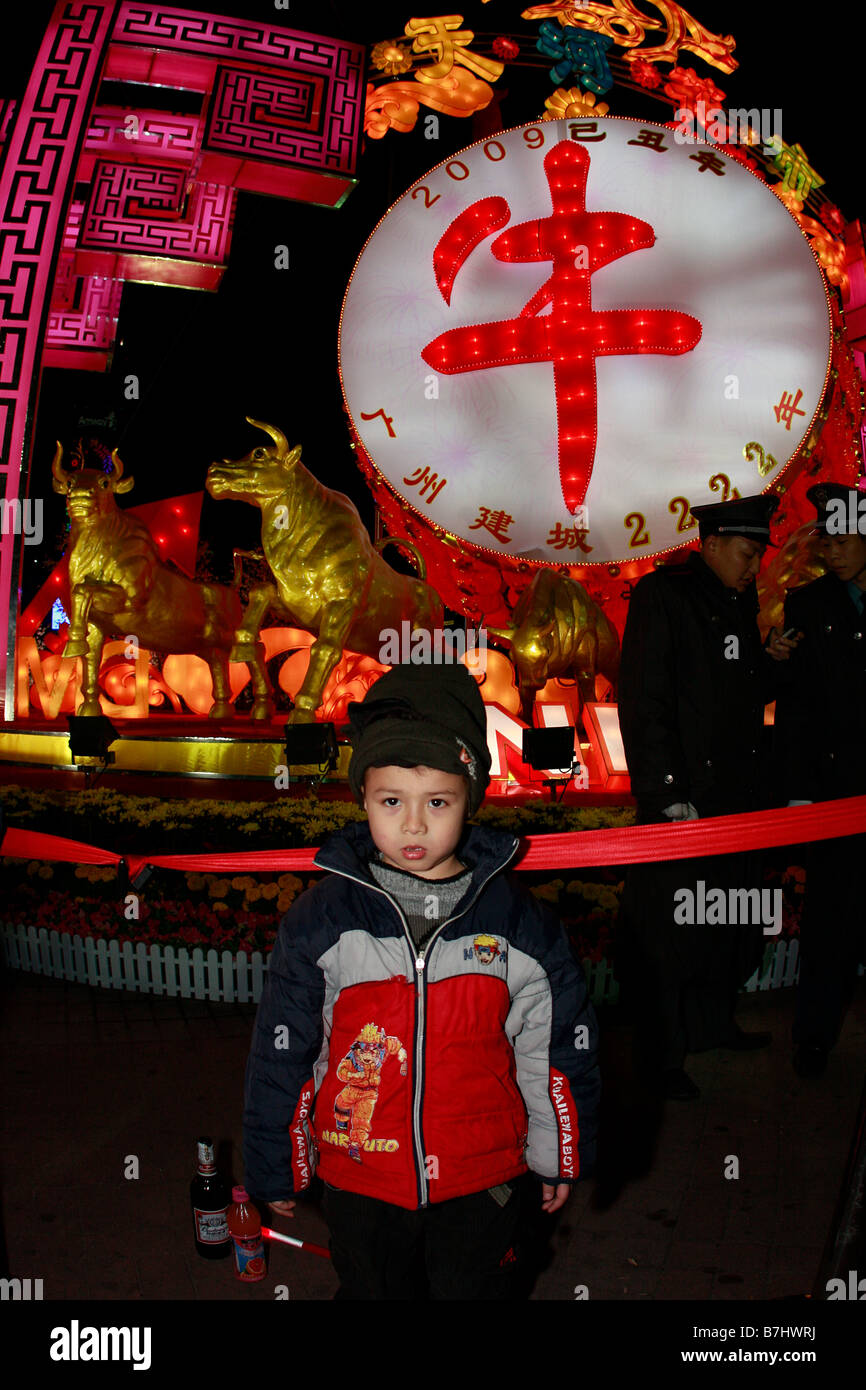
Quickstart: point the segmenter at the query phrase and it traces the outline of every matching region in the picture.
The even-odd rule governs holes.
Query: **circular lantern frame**
[[[577,546],[572,546],[563,552],[542,554],[537,553],[510,553],[505,549],[482,543],[482,530],[477,540],[468,536],[446,518],[440,520],[424,510],[424,502],[398,490],[394,483],[393,468],[390,477],[380,466],[385,439],[393,438],[393,417],[388,406],[381,406],[379,410],[372,409],[362,413],[362,404],[374,407],[373,399],[363,403],[350,399],[354,393],[353,386],[347,383],[347,373],[344,361],[347,307],[351,304],[354,286],[365,256],[382,228],[400,207],[419,212],[433,210],[433,206],[442,196],[439,186],[448,178],[457,190],[469,182],[469,176],[485,157],[492,168],[498,169],[504,158],[503,153],[492,154],[493,150],[500,152],[504,150],[508,141],[515,142],[523,137],[528,149],[538,149],[543,145],[548,152],[566,143],[562,135],[563,129],[570,127],[586,128],[587,122],[562,121],[528,122],[501,132],[497,136],[477,141],[447,159],[441,161],[403,194],[381,218],[367,239],[358,257],[347,287],[340,318],[338,350],[340,375],[346,409],[351,423],[351,432],[361,458],[369,463],[369,478],[377,501],[386,516],[390,531],[394,529],[395,518],[400,514],[406,520],[410,515],[415,523],[411,528],[417,544],[419,536],[418,522],[422,523],[422,528],[428,532],[431,545],[447,545],[452,565],[456,549],[462,556],[476,556],[480,563],[495,561],[497,568],[513,573],[547,567],[557,567],[570,573],[601,573],[604,567],[612,571],[627,568],[629,572],[638,573],[646,569],[649,562],[659,562],[659,558],[687,547],[695,538],[693,521],[689,515],[687,506],[680,505],[678,516],[674,516],[673,503],[685,504],[687,499],[682,496],[671,499],[669,506],[671,513],[671,524],[677,523],[677,532],[664,538],[671,543],[654,544],[650,541],[650,548],[642,551],[639,547],[623,545],[619,554],[612,548],[595,559],[581,547],[576,554]],[[751,187],[749,180],[760,185],[761,191],[756,200],[757,190],[745,199],[753,206],[774,207],[769,219],[781,228],[785,225],[780,219],[788,217],[797,229],[804,254],[801,258],[800,265],[814,267],[815,277],[811,291],[812,300],[811,315],[826,333],[826,355],[822,344],[818,369],[814,371],[811,386],[812,399],[807,416],[802,411],[804,422],[798,434],[792,434],[795,445],[781,465],[777,463],[770,448],[764,449],[765,458],[770,458],[774,467],[768,467],[766,476],[773,475],[769,483],[762,486],[748,486],[748,492],[776,491],[782,495],[815,444],[821,425],[826,417],[829,401],[828,388],[831,378],[833,335],[833,314],[829,287],[821,269],[820,263],[802,227],[784,205],[775,198],[773,206],[762,202],[763,196],[773,197],[771,190],[759,174],[746,167],[723,149],[709,141],[690,142],[690,147],[676,157],[684,168],[686,159],[699,159],[697,151],[706,152],[701,158],[711,155],[733,174],[732,183],[748,191]],[[674,147],[673,133],[670,126],[621,116],[605,116],[590,125],[594,131],[599,125],[605,128],[604,134],[620,125],[631,127],[634,135],[640,130],[659,132],[658,136],[651,136],[646,139],[668,140],[668,150]],[[738,481],[744,489],[745,475],[732,482],[723,469],[715,468],[709,471],[704,494],[688,499],[701,502],[722,501],[729,495],[737,495],[736,488]],[[446,223],[453,220],[451,212],[459,222],[459,213],[480,202],[494,203],[496,199],[489,190],[493,184],[489,181],[483,186],[475,185],[480,197],[468,198],[464,192],[461,203],[458,199],[442,200],[447,214]],[[486,240],[492,232],[488,226],[467,250],[460,246],[450,268],[457,266],[455,274],[459,275],[469,263],[472,255],[480,257],[486,252],[489,257],[490,242]],[[762,446],[755,429],[746,429],[750,439],[742,441],[746,463],[753,462],[753,479],[755,484],[762,482],[762,477],[754,463],[757,449]],[[364,423],[371,418],[371,413],[373,418],[380,417],[375,423],[383,437],[382,445],[372,450],[370,429],[364,430]],[[523,288],[527,285],[526,266],[499,265],[499,273],[506,276],[516,269],[523,272]],[[666,365],[677,358],[672,356],[654,358],[642,354],[639,359],[640,366],[654,361]],[[623,253],[622,259],[602,264],[601,268],[606,274],[628,261],[629,253]],[[526,370],[522,365],[502,362],[505,369],[501,376],[506,377]],[[510,220],[505,219],[508,231],[521,222],[521,210],[512,211],[509,206]],[[435,271],[431,264],[429,273],[434,295],[440,295],[443,272],[439,267],[440,290],[436,290]],[[540,206],[536,197],[536,217],[550,222],[550,217],[544,218],[551,203]],[[443,291],[437,301],[443,323],[447,322],[448,311],[442,301],[446,297]],[[589,539],[592,539],[592,479],[587,497],[590,514]],[[438,232],[435,241],[435,246],[440,246],[442,229],[441,223],[431,223],[431,232],[434,225]],[[378,344],[383,338],[381,325],[370,328]],[[510,295],[516,313],[520,308],[521,300],[519,289],[516,295]],[[629,300],[629,276],[625,276],[623,287],[625,300]],[[660,151],[651,153],[644,149],[641,154],[649,159],[657,159]],[[684,493],[686,489],[678,486],[677,480],[672,478],[671,483],[677,493]],[[543,132],[540,139],[533,134],[531,144],[526,139],[527,132]],[[465,322],[467,311],[465,304],[463,314],[455,316],[457,323]],[[489,290],[490,280],[484,281],[483,274],[477,284]],[[541,364],[537,361],[530,364],[530,369],[537,373]],[[549,258],[541,273],[542,281],[551,263]],[[587,212],[591,211],[590,206],[590,181],[587,192]],[[794,402],[794,386],[792,382],[788,403]],[[540,277],[537,265],[534,269],[536,288]],[[581,149],[583,141],[572,137],[574,145]],[[393,345],[387,345],[385,351],[393,356]],[[393,505],[383,505],[388,494]],[[565,513],[559,517],[560,524],[565,523],[566,517]],[[753,452],[751,460],[746,454],[747,447]],[[464,236],[465,241],[471,242],[471,228],[468,236]],[[653,241],[648,241],[642,249],[653,246]],[[610,200],[609,188],[602,196]],[[514,395],[520,395],[515,380]],[[716,183],[716,177],[711,171],[709,177]],[[548,377],[552,375],[548,365],[545,369]],[[681,541],[676,540],[677,533],[684,535]],[[637,511],[640,515],[640,509],[632,507],[631,512]],[[428,233],[428,244],[434,240]],[[656,371],[649,374],[656,377],[660,374]],[[479,287],[476,303],[482,291]],[[388,390],[378,394],[388,396]],[[634,535],[640,534],[637,525]],[[772,298],[772,289],[766,292]],[[500,203],[510,200],[499,198]],[[589,273],[596,274],[597,267]],[[466,376],[471,377],[472,373],[467,371]],[[555,530],[551,524],[551,536]],[[567,528],[562,524],[563,534]],[[694,171],[696,176],[703,171]],[[549,364],[551,359],[542,359]],[[719,381],[719,395],[722,389]],[[758,457],[758,467],[762,460]]]

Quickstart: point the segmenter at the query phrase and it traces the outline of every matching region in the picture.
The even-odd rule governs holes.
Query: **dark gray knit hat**
[[[488,782],[491,759],[487,743],[486,711],[476,682],[462,663],[435,665],[397,665],[383,675],[369,690],[362,702],[349,703],[348,710],[353,751],[347,777],[355,797],[360,803],[365,772],[371,765],[425,766],[466,776],[469,784],[469,815],[474,814],[482,802]]]

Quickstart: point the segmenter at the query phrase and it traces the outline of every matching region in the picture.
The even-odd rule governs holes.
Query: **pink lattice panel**
[[[297,99],[291,96],[291,86],[310,91],[318,81],[322,88],[315,132],[304,115],[295,132],[297,143],[291,158],[294,164],[313,171],[352,176],[356,168],[364,105],[363,75],[364,51],[361,45],[248,20],[198,14],[153,4],[123,3],[114,29],[105,76],[118,80],[158,82],[207,92],[218,85],[217,66],[236,76],[232,85],[224,79],[225,100],[208,117],[216,149],[268,161],[276,150],[278,165],[286,163],[285,142],[278,140],[275,116],[285,114]],[[236,90],[240,74],[245,73],[285,85],[256,104],[259,115]],[[307,97],[301,97],[300,110],[310,106]]]
[[[16,106],[16,102],[11,99],[0,98],[0,148],[5,142],[9,127],[14,116]]]
[[[112,107],[100,107],[93,111],[77,173],[78,180],[89,181],[98,162],[113,160],[123,163],[149,163],[170,161],[192,167],[200,146],[203,121],[196,116]]]
[[[185,169],[140,164],[128,165],[107,162],[96,165],[75,259],[78,274],[102,274],[114,277],[215,287],[211,271],[217,266],[221,275],[228,258],[234,207],[234,190],[224,186],[197,182],[188,187]],[[209,270],[204,282],[200,277],[184,278],[169,266],[161,276],[158,260],[192,262]]]
[[[72,351],[78,354],[86,352],[93,355],[92,369],[102,370],[107,366],[115,335],[122,293],[122,282],[93,276],[80,281],[80,298],[78,306],[71,310],[50,312],[43,359],[44,365],[59,366],[69,365],[64,355]],[[77,363],[85,359],[77,357]]]
[[[30,432],[38,391],[38,363],[42,342],[42,326],[51,288],[51,267],[62,236],[64,214],[72,183],[76,153],[100,77],[116,7],[115,0],[57,0],[26,89],[6,130],[0,181],[0,496],[12,500],[23,495],[22,466],[29,453]],[[17,612],[16,536],[6,531],[0,538],[0,613],[4,614],[5,640],[0,640],[0,678],[6,718],[14,707],[14,643]]]

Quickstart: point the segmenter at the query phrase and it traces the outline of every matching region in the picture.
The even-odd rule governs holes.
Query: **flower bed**
[[[274,794],[273,800],[249,802],[135,796],[108,789],[72,792],[34,790],[13,785],[1,788],[6,823],[82,841],[121,853],[168,853],[297,848],[321,843],[328,835],[346,823],[365,820],[365,813],[355,802]],[[548,803],[482,808],[475,821],[521,834],[601,828],[634,824],[634,811],[630,808],[576,808]]]
[[[280,918],[300,893],[321,876],[314,873],[213,874],[154,869],[135,893],[116,868],[6,859],[4,863],[4,920],[111,942],[248,953],[271,950]],[[100,790],[67,794],[6,787],[1,794],[8,823],[96,844],[121,854],[295,848],[318,844],[340,826],[365,817],[353,802],[321,801],[312,796],[252,803],[189,800],[169,801]],[[521,882],[558,913],[580,959],[593,963],[616,962],[616,926],[623,879],[621,868],[576,869],[552,878],[549,871],[520,873]],[[477,822],[524,834],[593,829],[633,824],[635,811],[625,808],[571,808],[548,804],[483,808]],[[804,870],[787,864],[788,851],[778,851],[770,862],[767,884],[783,889],[782,939],[797,937]]]

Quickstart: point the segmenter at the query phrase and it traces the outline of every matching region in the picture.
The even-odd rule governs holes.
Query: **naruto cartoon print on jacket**
[[[472,872],[471,886],[455,913],[438,927],[422,950],[416,949],[398,903],[371,877],[367,865],[375,850],[367,824],[349,825],[331,837],[314,859],[327,876],[300,896],[281,922],[260,1003],[245,1080],[244,1155],[247,1189],[265,1201],[288,1198],[307,1187],[314,1172],[334,1186],[413,1209],[505,1183],[529,1170],[551,1183],[574,1181],[594,1165],[599,1088],[596,1021],[581,973],[559,922],[546,907],[500,872],[512,861],[520,842],[508,833],[472,826],[458,853]],[[288,1047],[274,1044],[288,1029]]]

